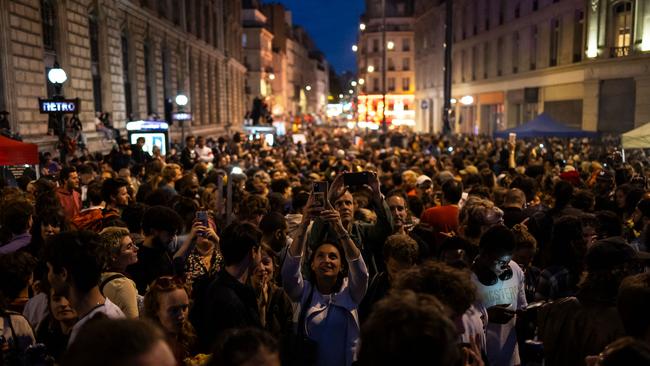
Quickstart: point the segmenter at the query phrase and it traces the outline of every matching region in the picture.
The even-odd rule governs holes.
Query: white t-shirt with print
[[[525,278],[524,273],[521,269],[514,261],[510,261],[509,265],[514,275],[509,279],[505,281],[500,280],[494,285],[490,286],[486,286],[482,284],[474,273],[472,273],[472,279],[477,288],[478,294],[478,306],[487,309],[493,306],[501,304],[510,304],[509,309],[514,310],[519,310],[524,309],[527,305],[525,294]],[[507,366],[520,364],[520,360],[517,341],[517,336],[515,326],[516,320],[516,316],[505,324],[497,324],[488,322],[486,334],[486,348],[488,359],[491,365]]]

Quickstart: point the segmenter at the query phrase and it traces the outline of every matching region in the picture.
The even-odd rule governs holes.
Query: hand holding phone
[[[326,181],[315,181],[312,185],[312,189],[313,203],[312,208],[316,208],[325,209],[326,207],[328,184]]]

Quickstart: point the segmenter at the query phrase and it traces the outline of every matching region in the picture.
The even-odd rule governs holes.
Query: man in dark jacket
[[[208,287],[207,291],[203,296],[199,295],[190,315],[190,319],[197,331],[201,343],[199,346],[202,351],[209,352],[215,341],[223,331],[233,328],[238,328],[250,326],[261,327],[255,290],[247,283],[249,276],[261,260],[260,244],[262,233],[253,225],[246,223],[234,223],[226,228],[222,234],[220,247],[224,261],[224,267]]]
[[[152,158],[148,152],[143,150],[145,143],[145,137],[139,137],[136,142],[136,144],[131,145],[132,159],[138,164],[145,164],[149,162]]]
[[[182,218],[173,210],[164,206],[154,206],[147,209],[143,217],[142,226],[145,238],[137,253],[138,261],[127,268],[127,272],[136,284],[139,293],[144,294],[149,284],[155,279],[162,276],[175,274],[172,259],[172,255],[169,251],[169,244],[182,226]]]
[[[197,161],[197,155],[195,149],[195,136],[188,136],[185,140],[185,146],[181,152],[181,164],[184,170],[191,170],[194,166]]]

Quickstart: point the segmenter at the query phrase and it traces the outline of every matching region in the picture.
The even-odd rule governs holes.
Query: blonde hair
[[[167,182],[171,182],[176,176],[175,170],[176,171],[177,170],[182,172],[180,165],[174,163],[170,163],[170,164],[165,165],[161,172],[162,179]]]
[[[99,233],[100,242],[102,247],[104,256],[103,260],[105,269],[109,269],[108,268],[112,262],[112,257],[120,255],[121,247],[121,242],[123,238],[130,235],[129,229],[122,227],[118,227],[114,226],[105,228]]]

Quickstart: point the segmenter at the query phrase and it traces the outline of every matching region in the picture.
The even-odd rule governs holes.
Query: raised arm
[[[324,210],[321,214],[322,219],[329,222],[336,234],[338,242],[342,247],[349,267],[348,282],[351,296],[355,303],[360,304],[367,291],[369,274],[364,261],[359,250],[342,223],[338,211],[330,208],[329,210]]]

